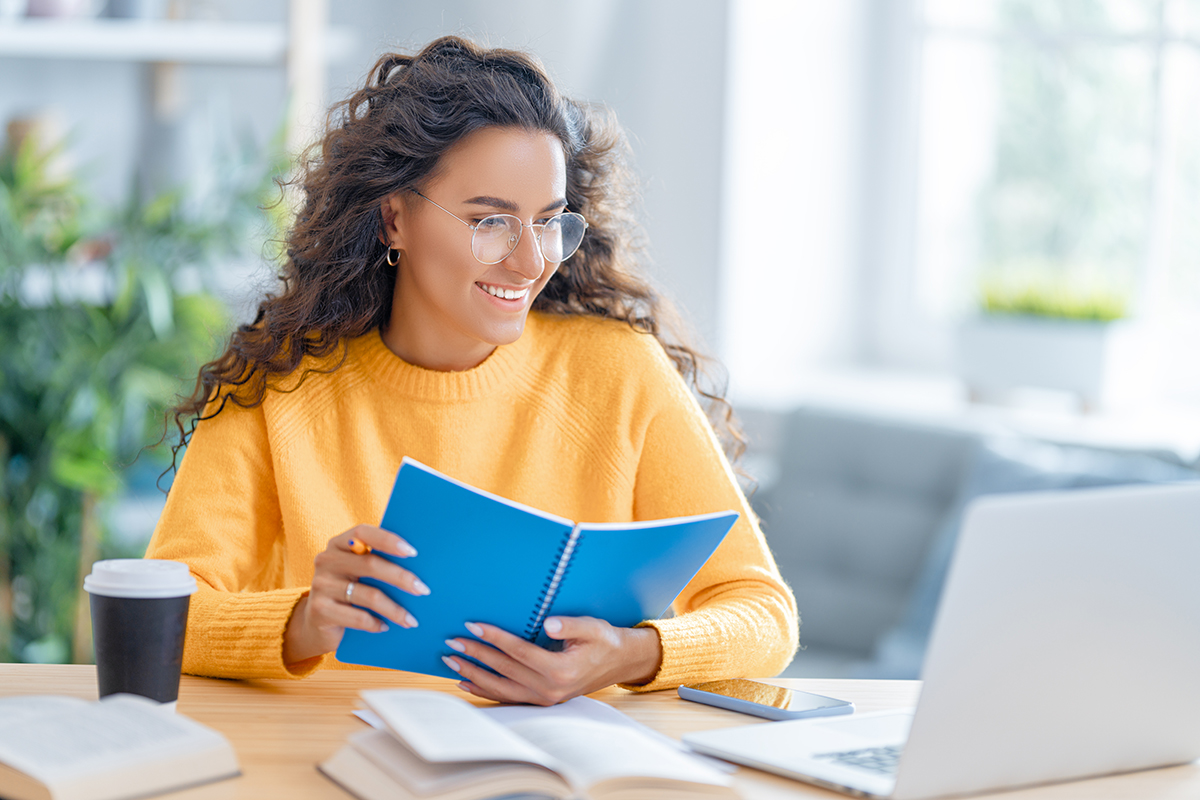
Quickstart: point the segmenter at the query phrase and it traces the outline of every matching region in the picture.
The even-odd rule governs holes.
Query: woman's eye
[[[494,230],[506,227],[504,219],[500,217],[493,216],[477,220],[475,224],[477,227],[483,230]]]

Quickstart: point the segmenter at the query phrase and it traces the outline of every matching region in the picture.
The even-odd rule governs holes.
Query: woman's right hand
[[[357,582],[365,576],[396,586],[414,596],[428,595],[431,591],[415,575],[372,551],[384,552],[406,557],[416,555],[416,550],[399,536],[374,526],[359,525],[330,540],[325,550],[314,559],[314,572],[310,591],[296,606],[284,632],[283,655],[285,664],[292,664],[336,650],[347,627],[376,633],[385,630],[388,625],[366,610],[370,609],[391,623],[406,627],[416,627],[417,619],[377,588]],[[352,549],[353,542],[365,545],[371,550],[360,554]]]

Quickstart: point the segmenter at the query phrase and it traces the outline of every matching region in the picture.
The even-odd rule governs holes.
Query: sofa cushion
[[[902,619],[881,639],[872,664],[857,673],[862,677],[917,678],[966,505],[975,497],[988,494],[1085,488],[1137,483],[1160,483],[1200,479],[1200,472],[1143,453],[1113,451],[1053,444],[1017,438],[994,438],[985,442],[974,455],[970,469],[960,483],[955,499],[939,526],[914,586]]]
[[[807,407],[788,414],[776,450],[777,472],[770,486],[752,499],[782,573],[795,592],[801,610],[801,644],[837,649],[868,659],[879,636],[898,621],[930,541],[951,504],[976,442],[974,434]]]

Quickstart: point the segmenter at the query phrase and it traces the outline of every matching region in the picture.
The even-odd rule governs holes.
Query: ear
[[[383,198],[380,202],[380,206],[382,221],[382,228],[379,233],[379,239],[386,247],[401,249],[403,240],[403,227],[405,211],[405,207],[399,193],[394,193]]]

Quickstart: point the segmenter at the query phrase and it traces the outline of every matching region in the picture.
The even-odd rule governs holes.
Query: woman
[[[255,322],[237,329],[224,355],[202,368],[193,400],[176,410],[176,420],[198,417],[147,556],[188,562],[202,589],[192,599],[184,667],[190,673],[232,677],[300,677],[337,662],[333,655],[346,627],[370,631],[419,624],[406,610],[358,579],[370,575],[418,596],[429,591],[416,575],[358,546],[411,556],[408,544],[377,526],[398,464],[405,454],[472,485],[573,520],[628,521],[737,509],[743,515],[720,548],[675,602],[675,617],[621,630],[592,618],[549,618],[544,631],[565,643],[560,652],[545,651],[505,631],[471,622],[446,652],[466,691],[499,701],[550,704],[616,683],[649,691],[700,679],[775,674],[790,661],[798,636],[795,606],[696,398],[696,353],[662,333],[663,302],[635,272],[634,233],[620,131],[595,113],[559,97],[541,68],[527,56],[447,37],[411,57],[390,54],[377,63],[366,86],[344,103],[302,180],[304,206],[289,237],[282,292],[261,302]],[[729,434],[728,413],[716,416],[719,431]]]

